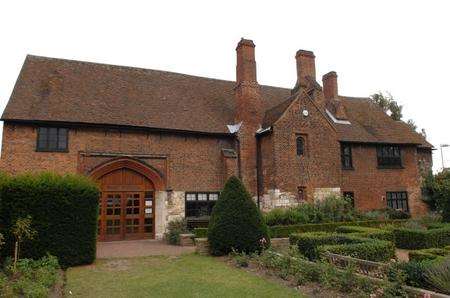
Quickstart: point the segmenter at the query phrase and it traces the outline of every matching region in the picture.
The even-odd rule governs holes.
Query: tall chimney
[[[256,71],[255,50],[255,46],[252,40],[242,38],[239,42],[236,49],[237,55],[236,78],[238,85],[243,82],[250,82],[255,83],[257,82]]]
[[[297,76],[297,86],[305,87],[309,87],[309,82],[308,77],[314,81],[315,81],[316,77],[315,64],[315,56],[313,52],[304,50],[298,50],[296,54]]]
[[[324,96],[326,100],[337,99],[338,97],[338,92],[337,73],[334,71],[330,71],[322,77],[323,86],[323,90]]]

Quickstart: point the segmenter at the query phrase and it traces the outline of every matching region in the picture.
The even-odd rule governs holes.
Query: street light
[[[441,144],[440,147],[441,152],[442,168],[443,172],[445,170],[444,161],[443,154],[443,150],[442,148],[446,147],[450,147],[450,144]]]

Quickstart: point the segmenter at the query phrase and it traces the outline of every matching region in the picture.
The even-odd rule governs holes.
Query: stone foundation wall
[[[162,239],[167,228],[169,222],[180,218],[184,218],[185,214],[185,191],[156,191],[156,199],[155,203],[156,207],[155,212],[156,216],[155,221],[155,239]]]

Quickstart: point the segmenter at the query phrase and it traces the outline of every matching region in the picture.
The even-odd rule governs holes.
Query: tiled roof
[[[108,124],[212,133],[228,133],[227,124],[234,124],[234,113],[235,105],[234,92],[235,82],[199,77],[176,73],[154,70],[99,64],[33,56],[28,56],[25,62],[9,102],[2,116],[2,120],[23,120],[56,121],[97,124]],[[284,100],[290,93],[289,89],[266,86],[261,86],[263,105],[266,110]]]
[[[227,125],[234,124],[235,99],[234,94],[235,82],[162,71],[75,61],[34,56],[28,56],[24,64],[9,102],[2,116],[2,120],[55,121],[94,124],[117,125],[199,132],[206,133],[228,133]],[[341,97],[350,125],[333,123],[342,141],[378,143],[421,144],[427,147],[431,147],[420,134],[415,133],[403,122],[394,121],[366,98]],[[295,99],[290,89],[267,86],[261,86],[263,107],[266,112],[263,122],[263,128],[270,126],[276,121]]]

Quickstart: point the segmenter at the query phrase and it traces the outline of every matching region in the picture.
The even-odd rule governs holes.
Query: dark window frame
[[[342,169],[354,170],[353,165],[352,152],[352,148],[351,144],[341,143],[341,163]],[[347,151],[344,149],[348,149],[348,152],[344,152]]]
[[[298,135],[296,137],[296,152],[297,156],[305,156],[305,154],[306,140],[304,136]]]
[[[351,201],[353,207],[355,207],[355,198],[354,191],[344,191],[343,193],[343,197],[349,198]]]
[[[409,213],[409,203],[408,192],[406,191],[389,191],[387,192],[386,193],[386,204],[388,208],[396,209],[397,210],[401,210]]]
[[[397,145],[383,145],[377,147],[377,162],[378,168],[403,168],[402,156],[401,151],[401,147]]]
[[[69,129],[65,127],[41,126],[37,128],[36,151],[39,152],[68,152],[69,144]],[[56,130],[56,134],[54,134],[54,139],[51,138],[51,134],[50,130]],[[50,144],[54,141],[54,145]],[[62,142],[63,146],[60,146]]]
[[[307,188],[304,186],[298,186],[297,189],[297,198],[298,202],[306,202],[307,200]]]
[[[199,191],[200,192],[195,192],[189,191],[191,192],[185,192],[185,215],[186,219],[200,219],[204,218],[207,219],[210,217],[212,210],[220,195],[220,192],[215,192],[207,191],[203,192]],[[199,199],[199,195],[204,194],[208,197],[205,201]],[[188,201],[188,195],[195,195],[195,201]],[[217,200],[211,200],[210,197],[212,195],[217,195]],[[190,207],[187,205],[193,205],[196,207]],[[207,214],[204,214],[205,210]]]

